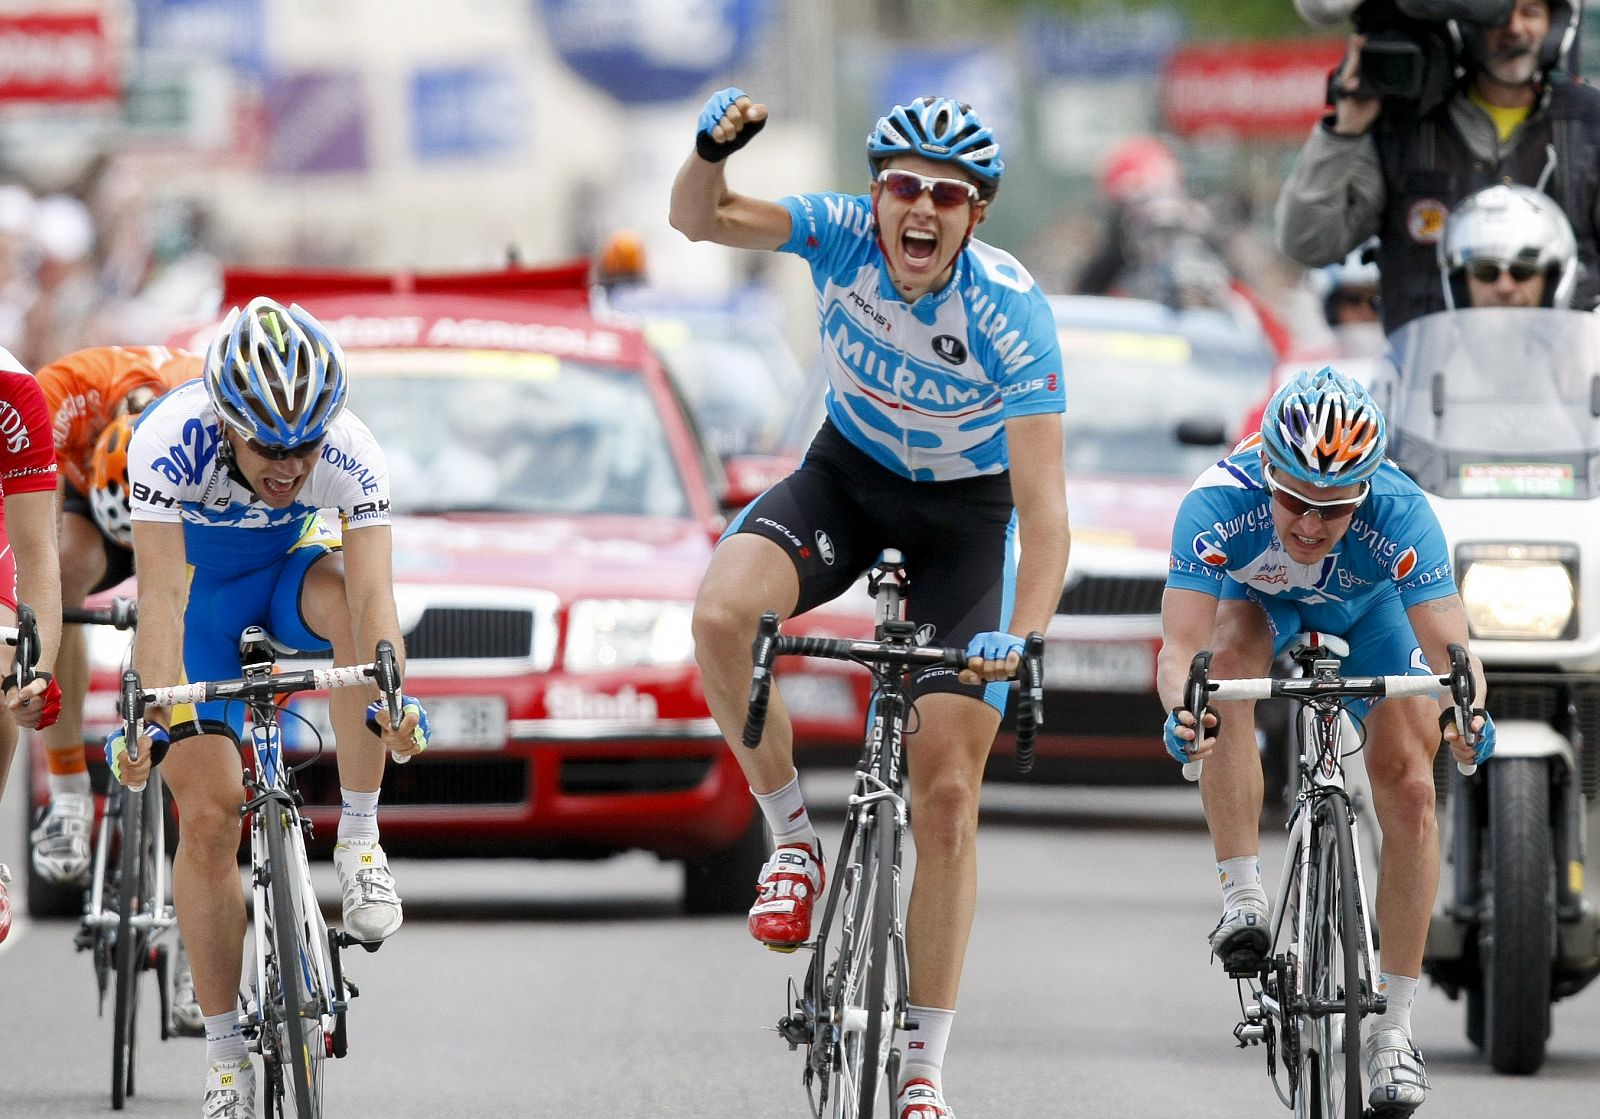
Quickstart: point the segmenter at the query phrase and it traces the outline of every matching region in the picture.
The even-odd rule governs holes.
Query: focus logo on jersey
[[[1227,561],[1227,554],[1222,547],[1211,539],[1209,530],[1203,530],[1193,538],[1192,547],[1195,554],[1203,563],[1215,567],[1224,566]]]

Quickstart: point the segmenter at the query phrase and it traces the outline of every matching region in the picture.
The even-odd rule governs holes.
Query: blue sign
[[[330,69],[274,74],[267,83],[266,96],[269,130],[265,170],[294,174],[365,171],[368,166],[366,113],[362,74],[354,69]]]
[[[634,104],[673,101],[695,95],[714,82],[737,85],[735,70],[742,64],[766,23],[770,0],[539,0],[552,46],[569,67],[586,80],[621,101]]]
[[[134,0],[137,47],[141,53],[163,54],[224,62],[235,72],[261,76],[267,69],[265,0]]]
[[[1156,74],[1173,51],[1185,40],[1186,28],[1182,15],[1172,8],[1151,8],[1104,13],[1069,20],[1058,15],[1037,13],[1023,23],[1023,46],[1032,59],[1034,72],[1059,77],[1103,77]]]
[[[421,161],[473,158],[517,152],[523,145],[530,111],[516,71],[509,63],[419,69],[412,77],[409,97],[411,112],[411,146],[414,155]]]

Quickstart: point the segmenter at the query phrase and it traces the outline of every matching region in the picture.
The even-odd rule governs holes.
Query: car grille
[[[503,608],[468,606],[431,606],[424,611],[415,627],[405,635],[406,657],[413,660],[470,659],[527,659],[532,652],[535,620],[533,611],[523,608]],[[326,651],[282,653],[280,659],[294,661],[326,661]]]
[[[1160,615],[1164,580],[1139,577],[1111,576],[1087,576],[1070,583],[1062,594],[1057,610],[1057,614],[1106,616],[1127,615]]]
[[[699,787],[705,780],[713,764],[710,757],[673,757],[669,758],[596,758],[563,761],[560,770],[560,787],[563,794],[583,795],[661,793],[689,791]]]
[[[432,756],[417,759],[405,766],[392,765],[385,768],[382,797],[384,806],[489,805],[512,805],[525,803],[531,797],[527,760],[497,756],[493,758]],[[337,807],[342,802],[336,761],[331,751],[297,772],[297,785],[308,806]]]

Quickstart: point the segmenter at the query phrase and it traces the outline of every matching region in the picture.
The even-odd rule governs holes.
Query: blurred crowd
[[[60,189],[39,191],[19,177],[0,174],[0,343],[31,369],[81,347],[116,344],[163,344],[174,330],[214,311],[220,290],[220,269],[203,210],[192,202],[153,198],[137,174],[112,157],[93,162],[77,182]]]

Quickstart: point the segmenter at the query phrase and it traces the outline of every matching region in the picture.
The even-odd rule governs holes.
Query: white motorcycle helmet
[[[1542,306],[1564,309],[1570,307],[1577,275],[1577,246],[1571,226],[1559,205],[1545,193],[1523,185],[1494,185],[1469,196],[1453,212],[1438,243],[1438,261],[1446,306],[1452,310],[1470,306],[1464,271],[1477,258],[1510,263],[1524,262],[1535,266],[1546,275]]]

